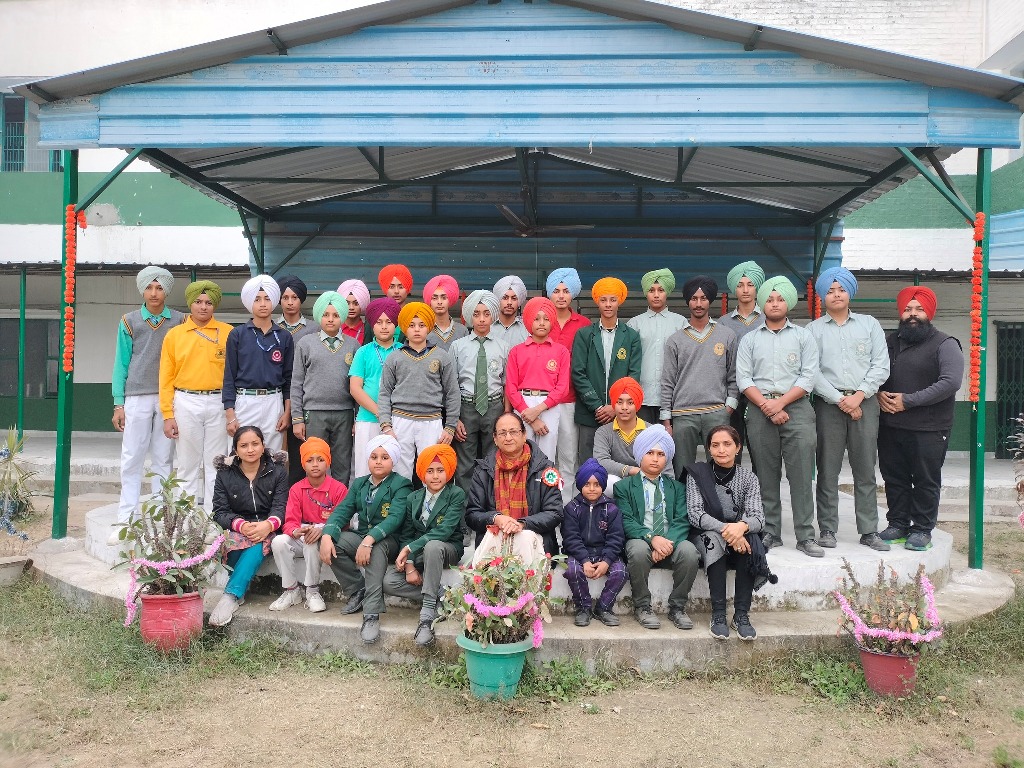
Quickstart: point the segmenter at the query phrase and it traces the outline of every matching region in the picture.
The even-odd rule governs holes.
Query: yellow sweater
[[[160,408],[165,419],[174,418],[173,399],[175,389],[206,390],[220,390],[223,384],[227,337],[232,328],[230,324],[213,319],[205,326],[200,329],[189,316],[182,324],[173,328],[167,333],[162,347],[159,377]]]

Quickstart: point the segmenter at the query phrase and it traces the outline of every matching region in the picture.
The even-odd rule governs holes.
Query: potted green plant
[[[126,614],[125,627],[134,621],[137,601],[141,599],[140,631],[144,640],[165,652],[187,648],[192,639],[201,633],[203,624],[203,604],[201,590],[208,580],[211,561],[218,555],[224,536],[192,496],[178,492],[182,481],[173,473],[161,482],[160,492],[142,505],[141,513],[120,531],[119,537],[125,543],[124,560],[115,567],[127,567],[130,574],[130,585],[125,598]]]
[[[539,562],[528,565],[510,551],[507,542],[501,554],[472,566],[460,567],[461,581],[443,594],[438,619],[453,618],[462,630],[455,640],[464,651],[472,695],[481,699],[510,699],[516,694],[528,650],[541,646],[543,639],[543,622],[550,622],[549,598],[552,576],[552,558],[546,554]]]
[[[33,492],[27,483],[35,473],[25,470],[19,463],[17,457],[22,450],[24,441],[17,438],[17,432],[15,426],[8,429],[5,441],[0,446],[0,526],[6,533],[24,540],[28,540],[28,535],[15,529],[16,521],[27,519],[32,510],[32,500]]]
[[[850,562],[843,557],[843,569],[847,575],[833,595],[841,610],[840,627],[852,634],[858,647],[867,684],[877,695],[902,696],[914,691],[917,666],[922,648],[939,639],[943,631],[935,603],[934,588],[925,573],[924,565],[920,564],[913,580],[901,585],[896,571],[890,567],[888,578],[884,561],[879,561],[876,580],[872,586],[866,587],[857,580]]]

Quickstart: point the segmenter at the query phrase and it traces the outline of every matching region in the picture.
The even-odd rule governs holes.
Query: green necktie
[[[327,341],[330,351],[335,352],[338,341],[338,337],[327,337],[326,341]]]
[[[655,535],[662,536],[667,532],[667,524],[665,512],[665,507],[663,494],[661,488],[660,479],[655,485],[653,497],[653,520]]]
[[[487,357],[485,349],[486,338],[482,338],[478,336],[477,339],[480,345],[477,357],[476,364],[474,398],[475,408],[481,416],[486,415],[488,408],[488,388]]]

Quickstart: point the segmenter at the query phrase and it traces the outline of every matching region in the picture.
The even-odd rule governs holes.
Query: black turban
[[[308,293],[306,284],[298,277],[294,275],[286,275],[277,278],[277,282],[282,294],[289,288],[298,296],[301,302],[305,302]]]
[[[707,299],[712,300],[718,295],[718,288],[717,284],[711,277],[704,275],[698,275],[687,281],[682,288],[682,293],[684,300],[688,302],[698,290],[702,290]]]

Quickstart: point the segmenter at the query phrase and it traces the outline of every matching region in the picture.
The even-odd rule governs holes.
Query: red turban
[[[937,298],[935,293],[929,288],[922,286],[908,286],[899,292],[896,300],[898,312],[902,315],[910,301],[917,300],[923,308],[929,320],[933,320],[937,310]]]
[[[545,313],[553,325],[556,321],[557,311],[552,301],[545,297],[534,297],[527,302],[522,311],[523,322],[527,332],[532,334],[532,326],[537,314],[541,312]]]
[[[456,307],[459,297],[459,287],[457,282],[454,277],[444,274],[440,274],[430,279],[425,285],[423,295],[424,302],[430,303],[433,295],[440,287],[447,296],[450,308]]]
[[[416,473],[420,480],[425,482],[427,468],[435,461],[440,462],[446,471],[448,480],[453,479],[457,463],[457,455],[451,446],[442,444],[430,445],[422,451],[416,461]]]
[[[316,437],[309,437],[300,444],[300,459],[303,464],[307,461],[310,456],[317,455],[321,456],[325,460],[327,464],[331,464],[331,453],[329,445],[323,439]]]
[[[408,292],[411,292],[413,287],[413,279],[410,271],[406,266],[399,264],[390,264],[384,266],[379,273],[379,283],[382,291],[386,293],[391,284],[396,277],[402,282]]]
[[[629,395],[637,408],[643,406],[644,394],[643,389],[637,381],[630,377],[624,377],[619,379],[611,386],[609,391],[611,403],[613,407],[621,395],[625,393]]]

